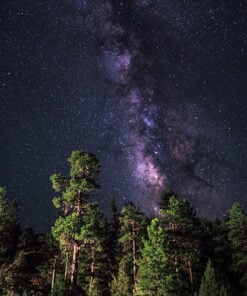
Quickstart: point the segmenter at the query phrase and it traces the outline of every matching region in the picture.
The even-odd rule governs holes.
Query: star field
[[[247,106],[246,102],[247,86],[247,45],[246,28],[247,4],[243,1],[183,1],[136,0],[128,1],[61,1],[2,1],[0,17],[1,57],[0,96],[0,185],[6,187],[10,198],[15,198],[18,202],[23,223],[29,223],[41,231],[50,226],[56,214],[51,201],[54,195],[48,177],[54,173],[68,173],[69,166],[66,161],[72,150],[81,149],[95,153],[103,166],[100,179],[101,191],[95,197],[105,209],[109,197],[116,196],[120,206],[127,200],[132,200],[146,212],[151,213],[155,211],[161,192],[167,188],[173,188],[182,197],[186,197],[200,214],[209,218],[223,217],[233,201],[238,201],[246,208],[246,194]]]

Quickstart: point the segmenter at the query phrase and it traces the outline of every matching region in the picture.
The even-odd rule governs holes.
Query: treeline
[[[19,224],[17,204],[7,200],[5,190],[0,187],[0,295],[43,295],[132,296],[187,296],[235,296],[247,295],[247,215],[238,203],[234,203],[225,221],[209,221],[196,216],[195,211],[186,199],[178,199],[174,191],[168,190],[161,197],[157,217],[146,217],[137,206],[129,202],[119,211],[115,199],[111,200],[108,221],[104,216],[98,204],[90,201],[90,194],[100,188],[97,182],[100,169],[100,164],[94,155],[80,151],[73,151],[69,159],[71,168],[69,176],[55,174],[51,177],[52,185],[58,195],[53,200],[54,206],[58,209],[56,219],[50,233],[37,236],[29,225],[21,228]]]

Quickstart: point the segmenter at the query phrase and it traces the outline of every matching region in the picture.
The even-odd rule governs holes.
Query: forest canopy
[[[57,210],[57,215],[50,232],[45,234],[36,234],[30,225],[20,227],[17,202],[10,202],[6,197],[6,190],[0,186],[0,295],[62,295],[113,296],[166,296],[179,295],[214,296],[247,295],[247,216],[240,204],[234,203],[228,213],[227,218],[223,221],[218,220],[212,221],[197,216],[195,211],[188,201],[179,197],[171,190],[166,190],[160,197],[159,210],[156,217],[147,217],[134,203],[128,202],[120,210],[112,197],[109,207],[109,216],[107,220],[98,203],[91,201],[91,195],[100,188],[98,181],[101,166],[95,155],[82,151],[73,151],[68,160],[70,164],[69,175],[53,174],[50,179],[57,196],[52,201]]]

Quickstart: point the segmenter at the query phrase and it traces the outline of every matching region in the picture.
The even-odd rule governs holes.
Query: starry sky
[[[145,213],[155,213],[161,192],[168,188],[174,189],[180,196],[188,199],[200,215],[210,218],[223,217],[233,202],[238,201],[247,209],[247,154],[247,24],[247,2],[242,0],[215,1],[209,0],[134,0],[130,1],[42,0],[1,0],[0,16],[0,185],[7,188],[9,199],[17,199],[23,223],[28,223],[41,232],[47,229],[54,222],[55,210],[51,202],[54,195],[49,178],[52,173],[68,174],[69,168],[67,160],[72,150],[85,150],[96,154],[102,165],[100,180],[101,190],[94,198],[106,209],[109,197],[115,196],[120,206],[128,200],[134,201]]]

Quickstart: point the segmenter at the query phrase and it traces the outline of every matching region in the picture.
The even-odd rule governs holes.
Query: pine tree
[[[0,264],[7,261],[12,259],[15,253],[18,240],[19,231],[20,231],[18,220],[17,206],[15,202],[9,202],[6,198],[6,190],[0,186]]]
[[[231,296],[232,294],[230,290],[230,288],[223,284],[221,284],[219,292],[219,296]]]
[[[237,289],[237,293],[247,295],[247,216],[241,207],[238,203],[234,203],[232,207],[229,212],[229,216],[226,222],[226,224],[228,231],[228,238],[230,246],[231,254],[231,268],[235,275],[240,281],[241,288]]]
[[[127,205],[122,208],[119,219],[120,223],[120,235],[119,242],[121,246],[123,256],[126,256],[126,260],[129,259],[131,260],[131,268],[128,273],[132,278],[132,287],[134,293],[136,285],[137,265],[137,260],[139,255],[139,251],[141,244],[141,239],[144,228],[144,216],[142,212],[140,212],[138,208],[130,201]]]
[[[18,249],[25,250],[29,250],[34,249],[37,245],[38,243],[35,234],[33,230],[29,225],[25,225],[19,237],[19,240]]]
[[[169,203],[169,199],[172,197],[178,198],[177,197],[177,195],[173,190],[169,189],[165,191],[161,196],[161,201],[159,203],[159,209],[164,211],[165,210],[168,208]]]
[[[199,296],[209,296],[207,295],[214,296],[218,296],[219,294],[219,285],[216,279],[215,271],[213,267],[212,266],[211,260],[209,260],[206,267],[201,283],[199,291]]]
[[[36,269],[37,270],[37,274],[39,285],[42,290],[42,294],[46,295],[46,294],[52,290],[54,290],[55,282],[59,280],[59,276],[57,277],[59,273],[63,281],[64,279],[62,275],[63,273],[63,262],[62,262],[59,250],[59,244],[54,238],[51,233],[46,233],[48,234],[43,235],[37,239],[39,241],[40,245],[39,251],[42,259],[39,263]]]
[[[111,285],[111,295],[114,296],[129,296],[133,295],[133,278],[131,274],[130,273],[132,263],[132,259],[130,255],[123,255],[119,263],[118,273],[117,276],[113,276],[113,279]]]
[[[194,209],[190,206],[188,201],[184,199],[179,201],[176,195],[170,195],[166,209],[160,209],[160,214],[163,227],[167,237],[166,247],[168,248],[169,258],[168,257],[170,269],[169,272],[173,279],[173,292],[177,295],[191,295],[196,289],[199,284],[198,281],[197,271],[199,268],[200,248],[199,233],[199,222],[196,218]]]
[[[20,251],[15,257],[13,261],[11,262],[5,263],[1,265],[0,272],[0,289],[1,295],[10,295],[16,293],[21,296],[24,291],[31,290],[31,283],[30,278],[28,274],[28,263],[24,251]]]
[[[77,282],[78,262],[78,257],[80,249],[84,243],[84,241],[80,239],[80,230],[84,220],[82,218],[85,213],[85,210],[90,192],[99,188],[98,184],[96,183],[100,167],[98,160],[94,155],[80,151],[73,151],[68,160],[71,166],[70,176],[68,177],[57,174],[52,175],[51,178],[52,184],[54,189],[59,192],[61,191],[62,195],[53,199],[54,206],[61,210],[61,214],[57,219],[52,229],[52,232],[55,238],[59,241],[62,248],[67,251],[72,250],[71,266],[70,271],[70,279],[71,287],[75,286]]]
[[[111,274],[112,276],[116,276],[117,270],[117,264],[119,260],[118,256],[119,250],[119,245],[118,241],[119,231],[120,226],[119,225],[119,216],[118,209],[117,207],[115,198],[110,199],[110,208],[109,227],[109,231],[108,242],[109,248],[108,248],[110,264]]]
[[[225,275],[225,277],[230,279],[230,272],[229,268],[230,264],[230,254],[231,256],[227,234],[227,227],[225,223],[221,221],[217,220],[212,224],[212,230],[210,234],[211,237],[213,242],[213,251],[211,255],[210,253],[210,257],[213,260],[215,268]]]
[[[110,272],[109,267],[107,249],[107,224],[105,219],[97,203],[89,203],[86,207],[86,211],[83,217],[83,223],[81,227],[80,234],[80,240],[84,242],[83,248],[81,250],[79,258],[79,276],[80,284],[85,291],[90,290],[92,294],[99,289],[102,293],[106,293],[108,286],[108,281]]]
[[[138,262],[139,269],[137,279],[137,287],[135,295],[138,296],[164,296],[169,295],[168,293],[170,289],[170,283],[171,279],[168,272],[168,259],[167,255],[164,250],[164,247],[166,239],[166,235],[157,218],[154,218],[151,223],[147,228],[147,234],[148,236],[146,240],[144,238],[143,243],[144,245],[141,251],[142,255],[141,259]]]
[[[226,285],[224,285],[220,279],[219,274],[217,277],[217,273],[215,271],[214,267],[213,267],[210,259],[209,259],[203,276],[202,279],[200,287],[198,296],[231,296],[229,288],[228,289]]]
[[[67,282],[62,275],[58,275],[56,278],[55,284],[53,288],[51,294],[50,292],[49,296],[61,296],[68,295],[69,293],[69,286]]]
[[[104,295],[102,291],[102,288],[97,279],[94,279],[90,282],[88,291],[87,296],[100,296]]]

